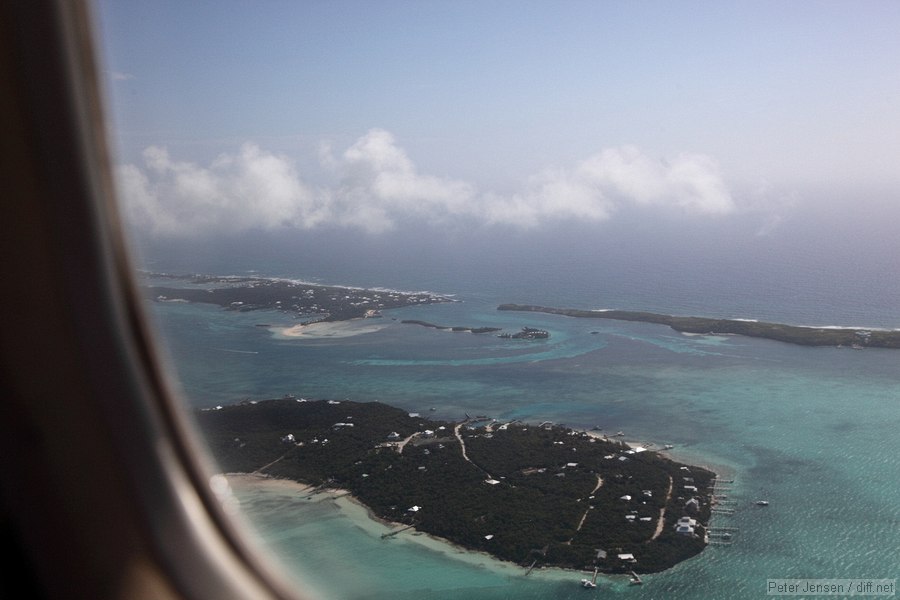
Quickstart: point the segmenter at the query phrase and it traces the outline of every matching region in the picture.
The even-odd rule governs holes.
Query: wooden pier
[[[730,516],[735,514],[737,509],[738,501],[733,499],[728,499],[727,493],[730,493],[730,484],[734,484],[734,479],[726,480],[721,480],[717,479],[713,481],[711,488],[712,495],[710,512],[713,516],[718,517]],[[728,545],[732,543],[732,534],[739,530],[734,527],[713,526],[711,522],[707,528],[706,537],[706,543],[712,545]]]
[[[407,530],[415,527],[415,523],[395,530],[382,534],[381,537],[383,539],[389,538],[397,534]]]

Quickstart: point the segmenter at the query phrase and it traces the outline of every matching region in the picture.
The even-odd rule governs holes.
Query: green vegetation
[[[869,329],[807,327],[754,321],[697,317],[683,317],[644,312],[613,310],[598,311],[513,304],[502,304],[497,310],[537,312],[581,318],[606,319],[664,324],[679,332],[702,334],[733,334],[767,339],[806,346],[841,346],[859,348],[900,348],[900,331]]]
[[[200,411],[196,418],[224,472],[257,472],[319,486],[347,489],[380,518],[407,524],[473,550],[485,551],[499,558],[524,565],[533,564],[577,568],[598,566],[602,572],[656,572],[701,552],[710,515],[712,471],[679,464],[650,451],[634,452],[628,446],[557,426],[487,421],[455,423],[428,420],[379,403],[312,401],[285,398]],[[687,514],[685,504],[690,497],[699,499],[699,509],[689,514],[697,520],[696,536],[675,534],[675,521]],[[625,552],[635,555],[635,563],[616,558]],[[662,508],[665,512],[664,525],[656,536]],[[597,550],[606,550],[607,559],[597,559]],[[689,493],[684,485],[694,485],[698,491]],[[464,441],[465,455],[455,430]]]

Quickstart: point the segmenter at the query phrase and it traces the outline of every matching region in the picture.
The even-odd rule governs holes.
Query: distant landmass
[[[547,566],[595,570],[608,573],[661,571],[701,552],[707,544],[715,474],[707,469],[680,464],[655,452],[549,423],[500,422],[483,416],[453,422],[433,420],[382,404],[345,401],[309,401],[291,396],[280,399],[244,403],[197,412],[197,419],[223,471],[261,474],[349,492],[376,516],[396,526],[385,538],[410,528],[438,536],[472,551],[481,551],[528,568]]]
[[[755,321],[751,320],[672,316],[647,312],[615,310],[586,310],[515,304],[501,304],[497,310],[549,313],[579,318],[606,319],[652,323],[666,325],[679,332],[698,334],[731,334],[762,338],[806,346],[829,346],[859,348],[900,348],[900,331],[876,329],[829,327],[807,327]]]
[[[145,278],[183,282],[181,286],[146,285],[143,292],[156,302],[185,302],[215,304],[227,310],[246,312],[260,310],[276,310],[306,319],[301,325],[322,322],[334,322],[362,318],[382,317],[382,310],[439,303],[454,302],[452,298],[428,292],[414,292],[321,285],[274,278],[189,274],[143,273]],[[402,324],[414,324],[434,329],[481,334],[502,331],[500,327],[443,326],[419,320],[402,320]],[[534,340],[550,338],[548,332],[524,326],[519,332],[499,334],[501,338]],[[266,328],[270,324],[259,324]]]
[[[451,298],[427,292],[402,292],[393,290],[369,289],[312,284],[280,279],[257,277],[228,277],[204,275],[178,275],[147,272],[146,277],[157,279],[170,279],[189,283],[194,287],[145,286],[145,292],[156,301],[184,301],[214,304],[230,310],[249,311],[264,309],[279,310],[315,321],[332,322],[367,317],[378,317],[383,309],[448,302],[452,302]]]

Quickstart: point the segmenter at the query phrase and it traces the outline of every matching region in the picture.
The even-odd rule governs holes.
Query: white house
[[[690,517],[685,516],[680,518],[676,524],[675,528],[677,534],[692,536],[695,534],[695,528],[697,524],[696,520]]]

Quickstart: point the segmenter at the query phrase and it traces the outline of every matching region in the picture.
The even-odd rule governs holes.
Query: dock
[[[733,479],[723,480],[715,479],[711,486],[711,515],[715,517],[722,517],[734,515],[737,511],[739,501],[728,497],[731,486],[736,481]],[[732,533],[739,531],[733,527],[713,526],[711,520],[706,533],[705,540],[708,545],[728,545],[732,543]]]
[[[415,527],[415,525],[411,524],[395,530],[382,534],[381,537],[383,539],[389,538],[402,532],[411,529]]]
[[[708,543],[712,545],[730,545],[733,541],[733,534],[739,532],[739,528],[735,527],[710,527],[707,534],[708,538]]]

